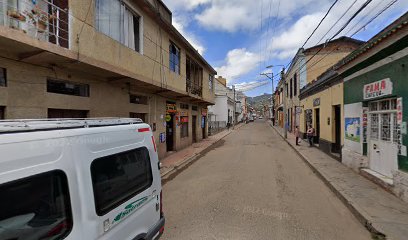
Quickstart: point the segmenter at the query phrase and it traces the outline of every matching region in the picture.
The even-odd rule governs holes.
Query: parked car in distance
[[[259,119],[263,119],[263,117],[261,116],[259,116]]]
[[[162,190],[158,156],[154,139],[150,127],[139,119],[117,119],[14,120],[0,121],[0,239],[37,240],[54,240],[58,239],[75,240],[87,239],[116,240],[138,240],[157,239],[163,234],[165,221],[162,209]]]

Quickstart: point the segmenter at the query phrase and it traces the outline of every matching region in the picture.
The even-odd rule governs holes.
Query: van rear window
[[[102,216],[134,196],[142,192],[151,186],[153,181],[152,173],[149,154],[147,148],[140,148],[129,151],[123,152],[117,154],[104,157],[94,160],[91,166],[91,171],[94,193],[96,212],[99,216]]]
[[[59,170],[48,172],[0,185],[0,240],[55,240],[63,239],[68,235],[71,230],[73,225],[67,179],[65,174]]]

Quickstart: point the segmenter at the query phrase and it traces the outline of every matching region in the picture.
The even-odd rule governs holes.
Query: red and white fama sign
[[[392,94],[393,89],[393,85],[390,79],[388,78],[382,80],[368,84],[364,85],[364,100],[376,98]]]

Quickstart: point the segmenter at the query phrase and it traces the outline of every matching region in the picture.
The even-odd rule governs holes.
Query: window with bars
[[[391,114],[387,113],[383,114],[381,114],[381,140],[386,141],[391,141]]]
[[[379,121],[378,114],[372,114],[370,118],[370,138],[374,140],[378,140],[379,134]]]

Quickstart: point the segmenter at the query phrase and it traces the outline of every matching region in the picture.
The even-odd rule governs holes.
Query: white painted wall
[[[212,116],[211,122],[212,121],[223,121],[227,122],[228,120],[228,98],[225,94],[224,96],[216,96],[215,99],[215,105],[211,106],[208,107],[209,112]]]

